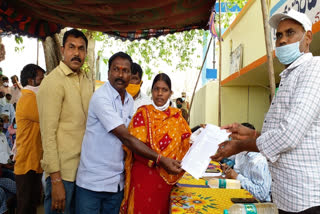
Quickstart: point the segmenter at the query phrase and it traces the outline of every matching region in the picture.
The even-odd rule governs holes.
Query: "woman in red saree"
[[[189,142],[191,131],[187,123],[183,118],[180,109],[169,107],[171,93],[171,81],[168,75],[161,73],[156,76],[152,85],[152,105],[143,106],[138,109],[129,126],[129,132],[138,139],[146,144],[160,155],[158,157],[164,156],[178,160],[182,160],[189,147]],[[165,214],[169,213],[169,203],[170,193],[173,185],[182,177],[183,173],[176,175],[170,175],[162,168],[152,161],[132,153],[129,149],[125,148],[126,154],[125,167],[126,177],[124,195],[124,199],[121,208],[121,213],[138,214],[146,213]]]

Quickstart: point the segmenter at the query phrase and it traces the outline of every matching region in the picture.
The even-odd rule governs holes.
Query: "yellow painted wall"
[[[202,123],[204,123],[205,119],[205,114],[206,104],[205,106],[206,100],[206,86],[204,86],[196,92],[194,97],[190,112],[190,124],[189,124],[191,128]]]
[[[229,124],[235,122],[241,123],[244,122],[248,122],[254,125],[257,130],[261,130],[263,122],[264,117],[269,107],[269,93],[268,89],[261,87],[222,87],[222,118],[221,125]]]
[[[237,17],[235,21],[223,36],[222,49],[222,80],[226,78],[230,75],[230,55],[241,43],[243,46],[243,68],[266,54],[260,0],[249,0],[247,6],[243,10],[241,16]],[[221,104],[221,124],[223,125],[235,122],[248,122],[254,125],[257,130],[261,130],[264,118],[269,106],[269,89],[257,86],[240,86],[228,87],[226,86],[221,88],[222,97]],[[210,82],[202,88],[196,93],[194,103],[191,111],[190,126],[192,127],[201,123],[207,123],[218,124],[218,82]],[[272,0],[271,6],[278,1]]]
[[[221,118],[222,116],[221,124],[224,125],[236,122],[240,123],[244,122],[248,122],[254,125],[257,130],[261,130],[264,118],[269,106],[269,91],[267,88],[259,87],[222,87],[221,93],[222,97],[221,102]],[[196,91],[194,102],[191,110],[190,127],[193,127],[202,123],[208,123],[216,125],[218,124],[218,82],[210,82],[197,92]]]
[[[196,92],[194,100],[192,105],[190,117],[190,127],[193,127],[200,124],[204,124],[208,123],[217,125],[218,123],[218,83],[217,81],[213,81],[206,84],[206,85]]]
[[[221,121],[221,125],[224,125],[229,124],[235,122],[244,122],[248,120],[248,87],[222,87],[221,93],[222,97],[221,102],[222,111],[221,115],[222,119]]]
[[[270,93],[269,89],[261,87],[249,87],[249,96],[248,121],[253,124],[256,128],[257,130],[261,130],[263,123],[265,115],[267,112],[269,108],[270,104],[269,97]]]
[[[223,35],[222,50],[222,80],[226,78],[230,75],[230,57],[231,51],[234,51],[241,43],[243,46],[243,68],[266,54],[262,16],[260,2],[259,0],[250,0],[241,12],[235,20]]]
[[[206,85],[207,92],[206,95],[206,100],[207,98],[206,105],[206,123],[215,124],[213,125],[218,125],[218,83],[217,81],[213,81]]]

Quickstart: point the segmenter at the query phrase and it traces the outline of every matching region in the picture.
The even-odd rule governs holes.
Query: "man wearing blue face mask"
[[[212,157],[213,160],[220,160],[225,157],[245,151],[254,151],[259,152],[267,158],[270,172],[272,177],[272,194],[273,202],[277,205],[280,214],[287,213],[315,214],[320,212],[320,169],[319,165],[320,141],[320,57],[314,57],[309,51],[310,44],[312,40],[312,24],[308,17],[304,14],[291,10],[287,14],[281,13],[275,14],[270,18],[269,23],[273,28],[277,29],[276,36],[276,55],[280,62],[284,64],[285,68],[280,75],[281,79],[278,91],[272,102],[268,112],[265,118],[261,134],[235,123],[221,127],[231,132],[232,141],[220,143],[217,154]]]
[[[276,55],[280,62],[280,63],[284,64],[286,68],[290,65],[305,53],[309,53],[309,46],[312,40],[312,34],[311,30],[312,24],[308,17],[304,14],[298,12],[294,10],[292,10],[287,13],[289,14],[279,13],[272,16],[269,22],[272,28],[277,29],[276,36],[276,47],[275,51]],[[312,54],[307,54],[302,58],[306,58],[303,62],[312,58]]]

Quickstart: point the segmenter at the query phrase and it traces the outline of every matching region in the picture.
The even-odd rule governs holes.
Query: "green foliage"
[[[15,45],[14,51],[18,53],[23,51],[24,49],[23,42],[23,38],[21,36],[15,35],[15,41],[17,45],[16,47]]]
[[[226,29],[227,28],[228,28],[231,23],[232,20],[236,17],[237,13],[233,13],[233,12],[228,11],[224,13],[221,13],[221,27]],[[243,0],[221,0],[221,3],[226,2],[227,2],[227,10],[232,8],[234,6],[238,5],[239,8],[243,8],[247,1]],[[217,14],[216,17],[215,23],[217,23],[216,27],[218,30],[219,16],[219,11],[216,11]]]
[[[90,72],[90,68],[88,62],[88,57],[86,57],[85,60],[84,64],[82,65],[81,69],[87,73]]]
[[[23,42],[23,38],[21,36],[17,36],[16,34],[15,39],[16,43],[18,44],[22,44]]]
[[[102,58],[103,62],[107,64],[109,59],[103,56],[104,50],[109,50],[113,55],[115,52],[122,51],[128,53],[133,59],[135,61],[141,65],[146,75],[147,75],[150,80],[154,74],[161,72],[160,65],[166,64],[173,68],[173,71],[186,71],[192,67],[192,62],[193,58],[201,59],[199,54],[195,55],[197,48],[202,48],[203,40],[204,35],[208,36],[208,31],[200,30],[193,30],[180,33],[171,34],[157,38],[152,38],[148,40],[131,41],[126,41],[116,40],[113,38],[98,32],[93,32],[93,39],[103,42],[102,48],[98,51],[98,55]]]

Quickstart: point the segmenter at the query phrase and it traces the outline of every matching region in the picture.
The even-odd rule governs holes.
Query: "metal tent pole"
[[[209,42],[207,50],[203,61],[202,64],[201,68],[199,72],[198,76],[193,92],[191,99],[188,115],[188,122],[190,122],[190,114],[193,102],[196,89],[201,75],[203,67],[206,61],[207,57],[210,47],[210,46],[212,42],[212,36]]]

